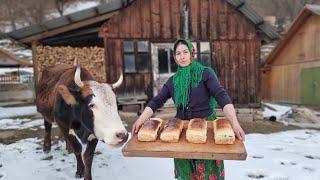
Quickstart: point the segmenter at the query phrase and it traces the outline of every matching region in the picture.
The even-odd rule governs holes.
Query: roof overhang
[[[19,29],[15,31],[10,32],[5,35],[10,38],[16,40],[25,44],[29,45],[33,42],[38,41],[55,36],[59,34],[78,29],[82,27],[91,25],[99,22],[106,21],[111,17],[116,14],[122,8],[128,5],[132,0],[127,3],[120,1],[114,1],[91,8],[80,11],[67,15],[54,19],[47,21],[40,25],[33,25]],[[99,33],[98,29],[95,33]]]
[[[277,55],[281,52],[286,45],[288,41],[292,38],[299,28],[306,22],[305,20],[311,16],[314,15],[320,16],[320,6],[318,5],[306,5],[295,20],[293,22],[286,33],[281,40],[274,48],[271,52],[266,58],[264,62],[263,66],[271,65]]]

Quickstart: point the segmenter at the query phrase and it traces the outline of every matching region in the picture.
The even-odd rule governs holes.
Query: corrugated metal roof
[[[280,36],[275,27],[272,26],[265,22],[261,16],[260,16],[250,7],[242,0],[226,0],[226,1],[243,14],[260,29],[263,31],[270,40],[275,40],[280,39]]]
[[[65,26],[74,23],[91,18],[108,13],[121,9],[123,6],[123,4],[121,0],[117,1],[114,1],[91,8],[83,10],[67,15],[54,19],[50,20],[46,22],[41,25],[34,25],[26,27],[7,33],[7,35],[14,39],[18,40],[34,35]],[[133,1],[134,0],[130,0],[129,3]]]

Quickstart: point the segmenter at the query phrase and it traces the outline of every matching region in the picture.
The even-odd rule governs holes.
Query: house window
[[[125,72],[128,73],[136,72],[135,64],[134,47],[134,42],[132,41],[124,41],[124,60]]]
[[[211,54],[210,43],[208,42],[197,42],[193,41],[192,44],[194,48],[196,53],[194,58],[198,59],[200,63],[206,66],[211,66]]]
[[[126,73],[144,72],[148,72],[149,62],[149,57],[148,53],[149,49],[149,46],[147,41],[124,41],[123,45],[124,49],[123,51],[124,53],[124,68]]]
[[[198,52],[199,56],[199,59],[200,61],[203,65],[211,67],[211,58],[210,43],[208,42],[200,42],[200,51]]]
[[[148,54],[148,42],[146,41],[138,41],[137,44],[137,56],[136,63],[137,67],[136,67],[139,72],[147,72],[148,70],[148,61],[149,63]]]
[[[173,73],[177,71],[177,64],[175,62],[173,55],[173,50],[169,48],[159,48],[158,50],[159,68],[159,73],[169,73],[169,74]]]

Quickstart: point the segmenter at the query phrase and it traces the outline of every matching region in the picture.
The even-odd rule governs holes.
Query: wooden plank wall
[[[242,14],[236,10],[224,0],[188,0],[189,12],[189,38],[196,41],[210,41],[212,53],[212,64],[218,71],[218,76],[221,82],[227,90],[232,99],[235,104],[254,104],[260,102],[260,83],[259,60],[261,41],[257,35],[254,25]],[[117,41],[112,39],[118,39],[120,46],[123,39],[140,39],[147,40],[151,42],[172,42],[183,35],[181,17],[183,6],[183,0],[136,0],[127,8],[120,11],[119,14],[113,17],[103,26],[101,31],[107,41]],[[127,74],[127,78],[142,80],[146,75]],[[118,61],[123,61],[123,57],[116,58],[112,58],[120,50],[110,51],[109,58]],[[137,86],[135,82],[133,83],[128,81],[126,87]],[[152,79],[151,68],[147,79]],[[111,43],[106,43],[106,48],[110,47]],[[114,68],[115,63],[108,62]],[[138,78],[134,78],[134,76],[142,76]]]
[[[291,38],[287,40],[286,45],[277,56],[276,56],[271,65],[271,70],[268,78],[267,85],[263,85],[263,87],[268,87],[268,91],[265,91],[263,95],[264,99],[270,100],[274,102],[281,102],[297,104],[301,104],[300,89],[300,75],[303,68],[316,67],[320,67],[320,34],[320,18],[317,14],[316,16],[313,15],[307,19],[304,23]]]
[[[120,72],[124,72],[123,65],[123,61],[120,59],[123,59],[122,44],[122,40],[118,39],[109,39],[105,40],[105,47],[107,47],[105,53],[106,62],[105,66],[106,72],[106,79],[108,83],[113,83],[117,81],[120,76]],[[124,74],[124,79],[123,83],[118,90],[116,88],[116,92],[123,95],[125,95],[142,94],[138,92],[143,92],[150,96],[150,92],[152,92],[152,86],[150,73],[132,73],[128,74]]]

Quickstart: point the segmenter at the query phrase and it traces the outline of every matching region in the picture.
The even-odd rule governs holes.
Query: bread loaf
[[[184,124],[185,123],[181,120],[174,119],[176,120],[171,119],[173,120],[169,120],[165,125],[163,130],[160,135],[160,139],[163,141],[168,142],[178,142],[179,140],[180,135],[183,129]]]
[[[186,134],[186,139],[189,141],[187,142],[196,143],[206,143],[207,135],[207,121],[203,119],[195,118],[197,119],[193,119],[189,122]]]
[[[214,121],[213,120],[214,134],[214,139],[216,144],[233,144],[235,140],[235,135],[230,123],[229,120],[225,119],[218,119]]]
[[[141,128],[140,129],[138,133],[138,140],[141,141],[155,141],[157,138],[158,132],[161,126],[163,120],[159,118],[150,118],[149,120],[145,121]]]

